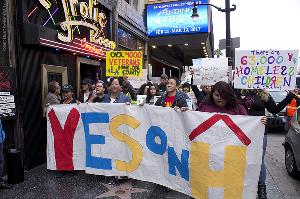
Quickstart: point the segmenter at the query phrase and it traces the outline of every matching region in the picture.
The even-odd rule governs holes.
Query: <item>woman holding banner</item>
[[[219,82],[218,82],[213,86],[211,91],[209,95],[205,98],[203,102],[199,104],[197,111],[206,112],[214,112],[225,113],[233,115],[247,115],[247,112],[244,107],[240,104],[238,99],[235,94],[233,89],[232,88],[228,83],[221,81]]]
[[[254,89],[252,90],[242,90],[242,103],[246,109],[248,114],[248,115],[255,116],[264,116],[265,114],[265,109],[267,109],[270,113],[275,114],[276,114],[282,110],[291,102],[294,97],[296,97],[295,91],[290,91],[289,93],[284,100],[277,104],[275,102],[271,96],[265,91],[263,90]],[[263,199],[267,198],[266,187],[266,167],[264,163],[264,158],[266,150],[267,144],[267,137],[266,135],[267,131],[265,131],[265,134],[263,142],[263,152],[261,169],[258,186],[258,191],[257,191],[259,199]]]
[[[198,107],[197,111],[206,112],[214,112],[225,113],[233,115],[247,115],[247,112],[243,105],[241,104],[240,103],[234,91],[230,85],[225,82],[221,81],[215,84],[212,88],[211,93],[204,100],[204,102],[199,104],[199,109]],[[265,185],[261,187],[261,183],[260,183],[258,194],[259,198],[266,198]],[[262,106],[263,112],[258,112],[260,113],[255,115],[258,116],[262,116],[261,121],[264,125],[267,123],[267,119],[264,115],[264,106]],[[264,149],[263,156],[264,158],[265,148],[265,141],[264,143]],[[265,100],[269,96],[265,95],[263,99]],[[254,99],[261,100],[263,100],[261,98],[257,97]],[[261,171],[260,177],[261,175],[259,183],[260,182],[261,182],[262,173]],[[265,182],[265,170],[264,171],[264,181],[262,182]],[[265,167],[263,163],[262,168],[264,167],[264,169],[266,168]],[[247,111],[250,115],[252,112]],[[264,104],[263,101],[259,101],[263,104]],[[255,108],[252,110],[256,110]],[[256,114],[251,114],[254,115]]]
[[[115,78],[115,77],[110,79],[109,86],[110,93],[104,95],[103,102],[106,103],[125,103],[130,104],[131,101],[128,96],[127,96],[121,92],[122,90],[122,84],[123,82],[121,78]]]
[[[123,82],[121,78],[118,78],[114,77],[110,79],[109,84],[109,88],[110,92],[109,93],[104,95],[102,103],[121,103],[130,104],[131,101],[130,98],[121,92],[122,90],[122,86]],[[113,185],[117,183],[118,177],[112,176],[108,176],[110,177],[106,177],[106,180],[109,185]]]

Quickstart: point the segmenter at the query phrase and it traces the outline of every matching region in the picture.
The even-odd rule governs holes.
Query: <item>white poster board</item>
[[[228,82],[228,59],[226,58],[201,58],[199,59],[193,59],[193,71],[194,69],[193,84],[196,85],[213,85],[217,82],[219,81],[223,81]]]
[[[135,88],[140,88],[141,85],[145,83],[147,83],[148,79],[147,81],[148,70],[147,69],[143,69],[143,72],[141,77],[128,77],[128,79],[131,85]]]
[[[137,105],[142,105],[146,103],[146,101],[147,95],[137,95]]]
[[[297,68],[298,62],[298,50],[236,50],[235,55],[235,64],[234,87],[241,89],[255,89],[278,90],[294,90],[296,83]]]

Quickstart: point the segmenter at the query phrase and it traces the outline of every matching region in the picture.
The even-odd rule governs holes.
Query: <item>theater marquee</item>
[[[116,48],[116,43],[107,39],[110,35],[110,12],[101,5],[95,0],[84,0],[80,1],[68,0],[39,0],[38,5],[34,5],[32,6],[28,16],[29,20],[34,22],[39,21],[42,23],[38,24],[58,31],[55,39],[43,37],[39,37],[39,44],[83,55],[101,59],[101,58],[105,58],[105,52]],[[38,21],[30,18],[39,17]],[[39,16],[44,14],[44,18]]]

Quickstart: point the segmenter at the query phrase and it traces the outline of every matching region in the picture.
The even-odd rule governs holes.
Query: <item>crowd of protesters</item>
[[[265,116],[265,109],[274,114],[278,113],[286,107],[293,99],[297,98],[297,91],[290,91],[284,100],[276,105],[273,99],[266,91],[257,89],[251,90],[234,90],[230,84],[221,81],[212,86],[206,85],[199,87],[193,84],[193,79],[190,85],[186,82],[182,84],[176,77],[169,77],[165,74],[161,74],[160,83],[146,82],[137,89],[134,89],[127,77],[111,78],[106,82],[99,80],[95,82],[87,78],[83,79],[81,83],[81,88],[77,99],[75,99],[73,89],[71,85],[63,85],[61,89],[57,82],[49,82],[49,92],[46,98],[46,105],[60,104],[81,103],[116,103],[137,104],[137,96],[142,95],[146,96],[144,103],[138,104],[141,105],[147,104],[165,107],[171,107],[177,110],[184,112],[190,109],[203,112],[214,112],[225,113],[233,115],[241,115],[262,116],[261,121],[264,125],[268,122]],[[264,161],[264,156],[266,151],[267,141],[266,131],[261,133],[265,133],[263,144],[263,153],[261,169],[258,187],[258,198],[267,198],[266,191],[266,169]],[[117,177],[107,177],[108,184],[113,184],[117,181]],[[187,100],[193,100],[193,105],[189,109]],[[62,100],[60,96],[60,89],[62,93]]]

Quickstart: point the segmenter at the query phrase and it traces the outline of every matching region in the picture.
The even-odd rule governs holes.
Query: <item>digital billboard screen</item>
[[[196,20],[192,20],[192,12],[194,1],[181,1],[165,3],[147,5],[147,28],[148,36],[152,37],[156,36],[160,36],[182,34],[190,34],[204,32],[208,32],[208,16],[207,5],[198,5],[207,3],[207,0],[196,0],[197,6],[197,12],[199,16]]]

